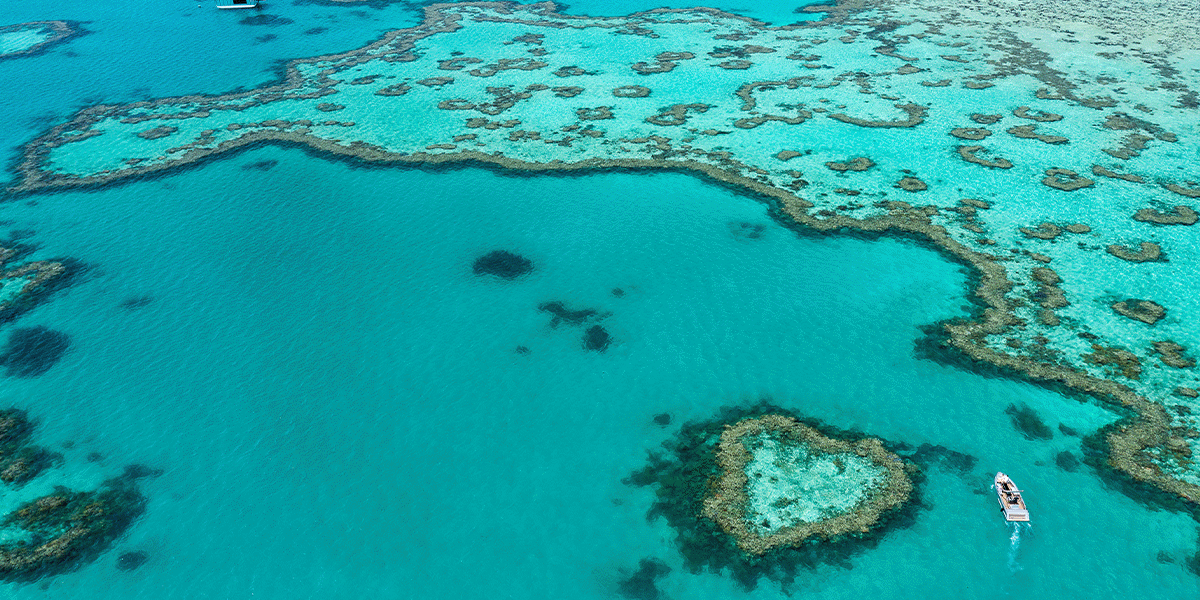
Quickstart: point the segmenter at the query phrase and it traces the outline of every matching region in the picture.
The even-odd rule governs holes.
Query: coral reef
[[[752,589],[764,578],[781,583],[787,592],[798,574],[824,564],[850,566],[849,557],[873,546],[892,528],[906,526],[920,505],[917,497],[922,476],[917,466],[887,449],[896,445],[853,432],[840,431],[812,420],[804,419],[768,401],[745,407],[727,407],[711,420],[684,424],[675,437],[663,443],[664,453],[650,454],[648,465],[625,479],[627,485],[657,487],[655,498],[647,517],[664,517],[678,532],[676,540],[688,569],[694,572],[704,569],[729,572],[744,588]],[[843,512],[815,522],[777,529],[773,534],[760,535],[743,509],[752,500],[746,489],[749,479],[743,468],[752,462],[749,449],[762,440],[762,433],[811,449],[809,466],[816,466],[813,483],[837,481],[839,464],[846,479],[863,468],[879,474],[871,489],[848,487],[844,497],[821,495],[839,488],[818,485],[808,501],[832,509],[845,504]],[[800,473],[806,466],[798,463],[788,468]]]
[[[36,477],[44,470],[61,462],[62,458],[58,453],[52,452],[31,443],[32,436],[35,426],[28,418],[25,412],[14,408],[0,410],[0,481],[8,484],[21,485]]]
[[[19,261],[31,250],[24,246],[9,244],[0,244],[0,323],[14,319],[20,314],[32,308],[51,292],[68,284],[71,277],[77,270],[76,262],[68,259],[42,260],[23,263]]]
[[[65,333],[54,331],[42,326],[14,329],[10,334],[7,344],[0,354],[0,365],[5,368],[6,375],[11,377],[30,378],[42,375],[55,365],[67,351],[70,345],[70,337]]]
[[[36,32],[35,36],[30,36],[30,43],[26,46],[14,48],[7,52],[0,54],[0,60],[34,56],[45,52],[53,47],[64,43],[87,32],[78,21],[37,21],[4,26],[0,26],[0,35],[21,32]]]
[[[1045,240],[1052,240],[1057,238],[1061,233],[1061,228],[1054,224],[1047,222],[1043,222],[1035,228],[1027,228],[1023,227],[1019,228],[1020,232],[1027,237]]]
[[[1094,180],[1086,178],[1071,170],[1058,168],[1054,168],[1046,171],[1046,176],[1042,181],[1042,183],[1052,188],[1064,191],[1073,191],[1094,185]]]
[[[957,151],[960,157],[964,160],[968,162],[991,168],[1008,169],[1013,168],[1013,163],[1006,159],[1002,158],[997,158],[990,160],[979,157],[977,154],[985,148],[979,145],[972,145],[970,146],[958,146]]]
[[[866,157],[858,157],[849,161],[843,162],[826,162],[825,166],[832,170],[840,172],[855,171],[864,171],[876,165],[873,161]]]
[[[600,352],[606,351],[612,341],[611,336],[603,326],[597,324],[591,326],[586,329],[583,335],[583,346],[585,350]]]
[[[1123,260],[1136,263],[1162,261],[1166,260],[1160,246],[1156,243],[1142,241],[1136,249],[1118,244],[1111,244],[1106,247],[1107,252]]]
[[[1079,468],[1080,462],[1078,458],[1072,452],[1064,450],[1055,455],[1055,464],[1061,469],[1068,472],[1074,472]]]
[[[969,128],[956,128],[950,131],[950,135],[962,139],[977,141],[984,139],[992,133],[991,131],[983,128]]]
[[[72,570],[95,559],[112,545],[145,509],[145,499],[136,486],[139,479],[158,476],[162,471],[138,465],[129,465],[120,476],[106,480],[99,488],[92,491],[75,491],[56,485],[53,492],[20,504],[0,520],[0,530],[3,534],[0,544],[0,581],[30,581]],[[62,462],[62,456],[31,444],[34,426],[20,409],[0,410],[0,480],[9,485],[20,485],[35,477],[48,466],[56,466]],[[117,564],[136,568],[145,558],[144,554],[135,553],[129,558],[121,557]]]
[[[670,573],[671,569],[662,561],[656,558],[644,558],[639,561],[638,569],[621,580],[618,584],[618,592],[621,596],[634,600],[658,600],[664,596],[658,586],[658,580]]]
[[[32,541],[0,543],[0,579],[26,581],[71,570],[81,563],[92,560],[110,546],[134,521],[144,510],[145,500],[132,480],[124,478],[109,480],[100,489],[89,492],[75,492],[62,487],[53,493],[23,504],[5,517],[0,526],[23,531]]]
[[[1171,367],[1179,369],[1189,369],[1196,365],[1196,360],[1185,354],[1187,348],[1175,342],[1166,340],[1164,341],[1157,341],[1152,343],[1153,351],[1158,354],[1161,362]]]
[[[900,189],[911,192],[917,192],[926,190],[928,187],[926,183],[920,179],[912,176],[905,176],[895,185]]]
[[[504,250],[494,250],[476,259],[473,265],[474,275],[491,275],[510,281],[533,271],[533,264],[531,260],[517,254]]]
[[[132,551],[123,553],[118,557],[116,565],[118,570],[127,572],[136,570],[142,566],[148,561],[149,557],[148,553],[144,551]]]
[[[1137,48],[1126,55],[1110,52],[1111,41],[1068,39],[1061,32],[1029,40],[995,21],[1043,23],[1052,10],[1011,11],[984,3],[955,6],[953,18],[934,0],[822,7],[823,22],[776,28],[712,9],[656,10],[623,17],[580,17],[557,14],[553,5],[430,4],[420,26],[391,32],[359,49],[289,62],[278,81],[224,95],[194,95],[115,105],[91,105],[24,145],[11,192],[14,196],[142,179],[266,144],[303,146],[325,155],[373,165],[481,165],[530,173],[655,169],[682,170],[757,197],[779,221],[804,235],[832,233],[917,239],[970,269],[970,316],[930,326],[921,346],[927,356],[975,371],[1024,378],[1063,391],[1088,394],[1123,418],[1094,445],[1114,474],[1200,503],[1200,471],[1166,447],[1174,428],[1195,424],[1197,417],[1166,410],[1163,402],[1179,403],[1172,389],[1195,389],[1195,372],[1146,363],[1156,376],[1130,379],[1132,361],[1112,348],[1148,362],[1150,346],[1195,316],[1181,313],[1155,326],[1093,340],[1103,351],[1078,343],[1079,334],[1098,335],[1089,318],[1105,321],[1110,292],[1083,277],[1048,284],[1033,269],[1052,263],[1064,273],[1078,272],[1099,247],[1126,261],[1164,261],[1168,251],[1189,269],[1191,257],[1165,229],[1144,243],[1125,227],[1131,208],[1098,204],[1153,191],[1200,198],[1200,181],[1189,175],[1195,153],[1195,74],[1175,56],[1146,48],[1143,38],[1172,47],[1196,46],[1196,35],[1142,35],[1154,29],[1189,32],[1175,22],[1125,19],[1115,32],[1108,21],[1067,6],[1063,9]],[[1037,244],[1035,253],[1013,223],[1048,223],[1069,233],[1084,229],[1062,224],[1064,202],[1089,203],[1089,239]],[[968,172],[919,194],[924,207],[895,201],[895,173]],[[879,161],[879,178],[829,174],[819,166],[830,157],[867,155]],[[1010,134],[985,136],[989,145],[959,145],[946,133],[968,121]],[[1148,224],[1166,225],[1189,216],[1152,196]],[[519,48],[474,32],[513,24],[524,30]],[[841,55],[879,61],[879,69],[847,71],[837,65]],[[402,112],[437,114],[427,124],[388,128]],[[603,103],[614,118],[584,121],[578,109]],[[1058,292],[1076,302],[1069,319],[1055,314]],[[620,41],[575,51],[596,32]],[[179,128],[165,137],[149,140],[136,134],[160,127]],[[637,89],[613,92],[632,83],[653,83],[652,102]],[[944,101],[950,91],[972,95],[972,102],[954,106]],[[918,85],[920,79],[980,91]],[[327,115],[320,104],[353,106]],[[712,85],[693,85],[700,73],[710,73]],[[13,296],[0,296],[0,317],[11,305]],[[952,36],[939,27],[947,17],[955,20]],[[630,66],[639,62],[655,73],[640,74]],[[851,127],[884,128],[867,136]],[[1090,168],[1099,183],[1075,172]],[[357,121],[328,119],[349,112]],[[1163,265],[1139,268],[1147,277]],[[553,89],[545,80],[570,79]],[[1079,52],[1058,52],[1069,41]],[[1163,7],[1143,7],[1161,17]]]
[[[878,439],[840,440],[827,437],[791,417],[782,415],[764,415],[742,420],[726,428],[715,451],[720,474],[704,502],[704,515],[718,524],[747,554],[760,555],[775,547],[796,545],[811,537],[827,539],[850,533],[866,533],[886,514],[907,502],[913,489],[902,459],[884,448]],[[795,478],[779,487],[765,482],[757,464],[763,460],[776,467],[784,457],[795,459],[780,467],[779,476]],[[762,507],[762,496],[775,499],[768,504],[773,511]],[[771,483],[779,483],[778,478],[772,477]]]
[[[762,238],[767,227],[763,224],[744,222],[735,222],[728,224],[730,232],[735,238],[745,240],[757,240]]]
[[[1094,365],[1106,367],[1111,375],[1118,375],[1135,381],[1140,378],[1143,370],[1141,360],[1134,354],[1124,349],[1116,347],[1108,347],[1097,344],[1092,344],[1092,353],[1083,355],[1084,360]]]
[[[1196,211],[1187,206],[1181,205],[1175,207],[1169,212],[1162,212],[1151,208],[1147,208],[1137,211],[1133,217],[1134,220],[1151,223],[1159,225],[1192,225],[1197,222],[1198,216]]]
[[[1166,316],[1166,310],[1160,305],[1152,301],[1136,299],[1127,299],[1112,304],[1111,308],[1117,313],[1128,318],[1140,321],[1149,325],[1153,325]]]
[[[1014,428],[1028,440],[1050,440],[1053,436],[1053,430],[1045,423],[1034,409],[1025,405],[1010,404],[1004,411],[1010,416]]]
[[[555,329],[561,324],[577,326],[592,320],[602,319],[610,315],[607,313],[603,313],[595,309],[587,308],[575,310],[567,308],[563,301],[550,301],[539,304],[538,310],[553,315],[550,326]]]

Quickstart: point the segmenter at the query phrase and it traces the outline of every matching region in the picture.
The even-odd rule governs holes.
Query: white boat
[[[1002,511],[1007,521],[1026,522],[1030,521],[1029,513],[1019,490],[1009,477],[1002,472],[998,472],[995,477],[994,485]]]
[[[222,0],[218,0],[218,9],[240,9],[257,8],[260,4],[255,0],[226,0],[223,2]]]

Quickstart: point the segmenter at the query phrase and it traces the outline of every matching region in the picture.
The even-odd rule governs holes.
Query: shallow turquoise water
[[[3,585],[12,598],[361,598],[614,597],[618,578],[644,557],[659,557],[675,569],[659,585],[671,599],[747,596],[726,576],[686,573],[665,524],[644,520],[652,492],[620,483],[680,424],[764,396],[808,416],[909,444],[936,443],[980,458],[969,478],[932,470],[917,522],[852,560],[853,569],[825,567],[797,582],[800,593],[815,597],[953,598],[1000,593],[1062,597],[1188,598],[1200,593],[1198,579],[1171,563],[1195,552],[1196,522],[1175,513],[1151,511],[1105,486],[1087,469],[1067,474],[1053,465],[1055,452],[1078,449],[1078,438],[1026,442],[1010,426],[1004,407],[1024,401],[1048,419],[1088,433],[1113,419],[1100,409],[1018,382],[985,378],[913,358],[913,344],[923,324],[964,314],[965,273],[933,252],[902,241],[800,237],[774,223],[756,200],[674,173],[525,178],[478,170],[367,170],[280,148],[263,148],[166,177],[96,191],[29,197],[0,206],[7,230],[32,230],[41,256],[73,256],[91,265],[83,280],[18,321],[17,326],[44,325],[71,334],[73,346],[66,358],[40,379],[0,379],[2,397],[36,416],[44,444],[76,443],[55,478],[83,486],[136,461],[167,471],[144,487],[151,501],[143,519],[99,561],[40,585]],[[128,16],[119,8],[64,4],[55,16],[5,6],[5,23],[48,18],[91,20],[94,33],[28,62],[0,63],[0,76],[21,78],[46,101],[34,103],[12,89],[0,93],[0,107],[16,126],[2,135],[8,148],[38,132],[34,116],[66,114],[90,95],[121,101],[146,86],[156,95],[260,84],[270,60],[352,47],[412,16],[403,5],[380,10],[280,5],[293,25],[220,29],[239,34],[293,31],[319,18],[331,22],[329,32],[262,43],[197,35],[180,44],[177,29],[146,27],[187,17],[189,26],[211,32],[231,25],[184,2],[176,13]],[[603,321],[615,343],[603,354],[582,351],[578,328],[552,328],[537,304],[551,299],[613,313]],[[1026,490],[1036,521],[1015,552],[987,487],[996,469],[1008,471]],[[470,270],[476,256],[501,247],[532,258],[537,271],[514,283],[478,278]],[[149,551],[151,561],[131,574],[114,569],[117,553]],[[83,62],[106,76],[52,82],[35,75],[70,71]],[[244,44],[244,60],[218,64],[210,59],[218,45]],[[150,48],[134,61],[114,60],[117,41]],[[743,222],[764,226],[760,240],[733,235]],[[135,295],[153,299],[137,311],[118,306]],[[778,587],[765,583],[752,596],[778,597]],[[651,422],[662,411],[675,419],[665,430]],[[269,171],[242,168],[268,159],[279,163]]]

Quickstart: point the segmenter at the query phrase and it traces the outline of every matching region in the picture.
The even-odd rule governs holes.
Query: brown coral
[[[1042,181],[1043,184],[1052,188],[1064,191],[1074,191],[1094,185],[1095,181],[1082,176],[1075,172],[1068,169],[1056,168],[1046,170],[1046,176]]]
[[[1137,299],[1129,299],[1117,302],[1111,305],[1112,309],[1119,314],[1128,318],[1140,321],[1149,325],[1153,325],[1166,316],[1165,308],[1153,301]]]
[[[907,503],[913,492],[913,485],[902,460],[884,448],[880,440],[873,438],[842,440],[828,437],[790,417],[772,414],[749,418],[727,427],[721,435],[716,452],[719,476],[709,487],[710,492],[703,502],[703,513],[734,539],[743,552],[753,555],[760,555],[773,548],[797,545],[812,537],[828,539],[843,535],[865,533],[882,519],[883,515]],[[749,479],[744,469],[753,457],[744,443],[763,434],[770,434],[785,443],[804,445],[811,454],[838,454],[851,453],[870,460],[885,471],[884,480],[866,493],[866,497],[848,512],[814,522],[800,522],[763,536],[748,524],[746,519]]]
[[[989,160],[979,157],[978,153],[985,148],[979,145],[974,145],[970,146],[958,146],[957,151],[963,160],[991,168],[1009,169],[1013,167],[1013,163],[1006,159],[1002,158],[997,158]]]
[[[840,172],[855,171],[864,171],[876,165],[873,161],[866,157],[858,157],[846,162],[826,162],[825,166],[832,170]]]
[[[1127,261],[1136,263],[1147,262],[1165,261],[1166,259],[1159,245],[1151,242],[1141,242],[1137,249],[1115,244],[1106,247],[1106,251],[1112,255]]]
[[[1196,363],[1195,360],[1185,354],[1187,348],[1177,343],[1169,340],[1152,342],[1152,346],[1155,353],[1159,354],[1160,361],[1170,367],[1182,369],[1195,367]]]
[[[1133,217],[1134,220],[1161,225],[1192,225],[1196,223],[1198,219],[1197,212],[1191,208],[1187,206],[1180,205],[1175,207],[1169,212],[1163,212],[1149,208],[1145,208],[1137,211]]]

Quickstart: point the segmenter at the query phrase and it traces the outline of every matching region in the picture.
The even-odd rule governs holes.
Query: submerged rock
[[[1140,321],[1149,325],[1153,325],[1166,316],[1166,310],[1160,305],[1152,301],[1137,299],[1128,299],[1111,304],[1111,308],[1117,313],[1128,318]]]
[[[143,308],[153,302],[153,297],[146,295],[141,295],[130,297],[120,303],[119,307],[126,310],[135,310]]]
[[[1034,409],[1024,404],[1020,406],[1011,403],[1004,411],[1009,415],[1014,428],[1028,440],[1050,440],[1053,436],[1053,430],[1045,423]]]
[[[656,558],[644,558],[639,561],[639,569],[618,583],[618,591],[621,596],[634,600],[656,600],[664,596],[657,586],[658,580],[670,573],[671,569],[662,561]]]
[[[553,317],[550,324],[552,328],[556,328],[562,324],[577,326],[594,319],[604,318],[608,315],[595,309],[587,308],[575,310],[567,308],[565,303],[561,301],[552,301],[543,303],[538,306],[538,310],[542,312],[550,313]]]
[[[505,250],[495,250],[480,257],[474,262],[473,269],[475,275],[493,275],[508,280],[512,280],[529,273],[533,271],[533,263],[527,258]]]
[[[593,325],[586,330],[583,337],[583,348],[590,351],[604,352],[611,343],[612,339],[609,333],[601,325]]]
[[[67,351],[70,345],[70,337],[65,333],[54,331],[42,326],[28,328],[13,329],[4,352],[0,355],[0,364],[6,368],[6,375],[11,377],[30,378],[42,375],[55,365]]]
[[[30,443],[35,426],[28,418],[24,411],[13,408],[0,411],[0,481],[19,486],[35,478],[43,471],[62,461],[61,455]]]
[[[132,571],[137,569],[147,562],[149,557],[148,553],[144,551],[123,552],[118,558],[116,565],[117,569],[126,572]]]
[[[1079,460],[1074,454],[1069,451],[1063,451],[1056,454],[1055,461],[1057,466],[1061,469],[1068,472],[1073,472],[1077,470],[1080,464]]]

